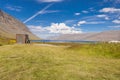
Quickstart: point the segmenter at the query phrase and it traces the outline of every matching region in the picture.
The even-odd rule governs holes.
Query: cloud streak
[[[91,21],[79,21],[77,24],[77,26],[80,26],[84,24],[102,24],[106,22],[103,21],[98,21],[100,22],[95,21],[89,22]]]
[[[34,18],[39,15],[44,13],[44,11],[53,5],[53,4],[54,3],[50,4],[45,7],[41,10],[29,18],[22,23],[26,23]]]
[[[88,22],[84,21],[79,21],[77,25],[80,26],[83,24],[86,24]]]
[[[46,10],[41,14],[53,13],[61,12],[58,10]]]
[[[16,6],[8,5],[7,4],[6,9],[13,11],[15,11],[19,12],[23,9],[22,8],[21,6]]]
[[[109,20],[109,17],[107,15],[103,14],[99,15],[96,16],[99,18],[104,18],[105,20]]]

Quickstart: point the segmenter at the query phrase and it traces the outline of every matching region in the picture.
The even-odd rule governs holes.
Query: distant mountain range
[[[78,40],[91,41],[120,41],[120,30],[110,30],[112,31],[107,31],[95,33],[89,33],[75,34],[67,34],[61,35],[57,37],[52,38],[51,40]]]
[[[40,39],[31,32],[30,31],[23,23],[13,17],[6,13],[1,10],[0,11],[0,37],[8,38],[13,39],[17,38],[16,37],[16,34],[28,34],[31,40],[32,39]]]

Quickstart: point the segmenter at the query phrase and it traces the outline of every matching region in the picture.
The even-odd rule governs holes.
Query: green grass
[[[59,47],[41,46],[32,44],[24,45],[10,45],[0,46],[0,80],[120,80],[120,44],[108,44],[104,43],[96,44],[82,44],[64,43],[60,44],[56,43],[50,43]],[[70,47],[63,47],[60,45],[68,46]]]

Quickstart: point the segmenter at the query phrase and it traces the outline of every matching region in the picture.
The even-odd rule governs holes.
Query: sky
[[[0,0],[0,9],[1,9],[5,12],[16,18],[22,22],[35,34],[39,37],[45,39],[49,37],[56,36],[63,34],[76,34],[81,33],[98,32],[110,30],[120,30],[120,0]]]

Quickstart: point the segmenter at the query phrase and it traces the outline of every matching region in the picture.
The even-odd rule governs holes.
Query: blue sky
[[[109,30],[120,30],[120,0],[0,0],[0,9],[1,9],[9,14],[13,16],[25,24],[33,33],[42,38],[45,38],[61,34],[74,34],[90,32],[99,32]]]

